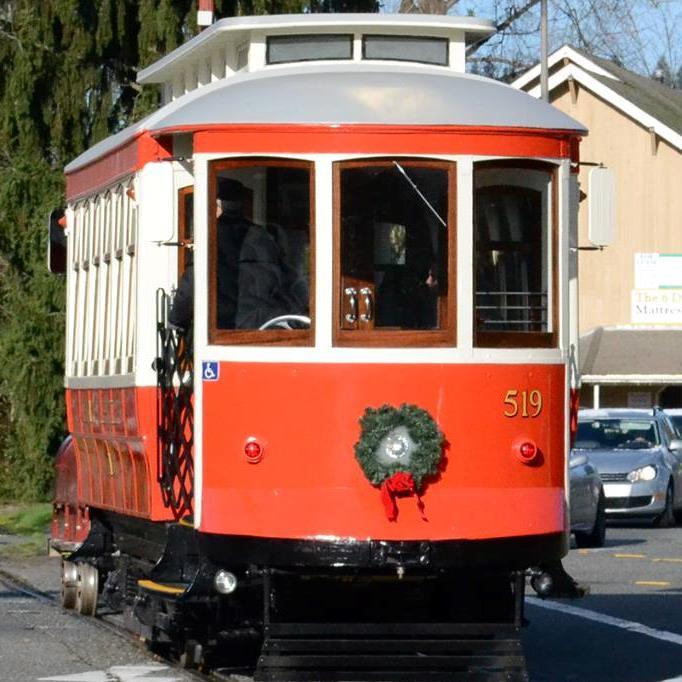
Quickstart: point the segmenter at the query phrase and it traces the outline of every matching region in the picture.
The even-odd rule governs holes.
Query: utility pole
[[[541,55],[540,59],[541,65],[541,98],[547,102],[549,101],[548,78],[548,17],[547,0],[541,0]]]

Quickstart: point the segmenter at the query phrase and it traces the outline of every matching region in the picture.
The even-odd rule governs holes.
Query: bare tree
[[[549,0],[550,51],[567,43],[599,57],[612,60],[626,68],[647,76],[652,76],[660,59],[664,59],[674,74],[682,68],[682,2],[678,0]],[[471,14],[492,19],[499,28],[495,35],[470,49],[468,53],[471,69],[497,77],[510,77],[537,62],[539,53],[539,0],[386,0],[385,11],[397,11],[406,13],[455,14]]]

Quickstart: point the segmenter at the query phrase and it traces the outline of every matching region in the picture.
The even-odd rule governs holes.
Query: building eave
[[[652,131],[661,139],[665,141],[678,151],[682,151],[682,135],[663,123],[658,119],[646,112],[593,76],[586,70],[574,63],[570,63],[557,71],[549,77],[548,87],[550,92],[572,79],[586,89],[633,120],[647,130]],[[529,88],[518,85],[519,79],[511,85],[524,90],[529,94],[537,98],[541,96],[539,84]],[[533,82],[531,78],[528,82]]]
[[[639,375],[633,374],[610,374],[604,375],[586,374],[581,377],[581,384],[618,385],[644,385],[671,384],[682,385],[682,374],[653,374],[647,375],[643,374]]]

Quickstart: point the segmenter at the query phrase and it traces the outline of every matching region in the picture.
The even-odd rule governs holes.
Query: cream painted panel
[[[614,170],[616,177],[616,243],[602,251],[579,251],[580,312],[580,334],[584,333],[599,325],[630,324],[630,297],[634,282],[634,253],[640,252],[682,253],[682,194],[680,182],[682,175],[682,154],[660,139],[654,156],[649,131],[585,89],[579,87],[577,101],[573,104],[568,88],[564,87],[552,104],[585,125],[590,131],[581,146],[581,160],[593,162],[603,162]],[[587,245],[587,198],[581,204],[579,223],[579,242],[581,246]],[[587,175],[590,167],[582,167],[579,178],[582,191],[587,191]]]

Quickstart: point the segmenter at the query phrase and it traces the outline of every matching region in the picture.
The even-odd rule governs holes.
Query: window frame
[[[457,163],[453,161],[400,155],[389,157],[374,157],[333,162],[333,234],[332,345],[336,347],[453,347],[457,345],[457,286],[456,273],[457,251]],[[342,301],[341,234],[341,174],[344,170],[382,166],[391,167],[396,160],[405,168],[433,168],[445,170],[447,174],[448,206],[447,213],[447,269],[448,289],[444,296],[439,296],[439,315],[445,315],[445,322],[439,329],[342,329],[343,306]]]
[[[315,342],[315,284],[316,280],[315,231],[315,162],[303,159],[278,157],[236,157],[212,160],[208,164],[208,212],[207,216],[208,236],[208,316],[207,314],[209,344],[218,345],[247,345],[313,346]],[[309,271],[310,275],[309,288],[309,315],[311,322],[309,329],[281,330],[283,329],[257,330],[218,329],[217,324],[217,220],[216,216],[217,184],[217,176],[222,171],[238,168],[247,168],[256,166],[306,169],[309,176]]]
[[[474,163],[473,174],[472,204],[473,216],[472,224],[473,272],[471,287],[472,291],[472,316],[473,344],[474,348],[557,348],[559,341],[559,324],[558,233],[559,229],[558,192],[558,166],[547,162],[520,159],[516,160],[502,160],[480,161]],[[478,252],[477,243],[478,238],[477,229],[478,222],[476,194],[477,188],[476,177],[477,171],[506,170],[511,169],[542,171],[548,174],[549,182],[548,198],[551,203],[548,214],[551,225],[544,227],[549,249],[547,280],[549,290],[547,298],[552,313],[548,317],[548,322],[552,330],[547,332],[527,331],[484,331],[477,329],[476,310],[476,280]],[[508,186],[523,188],[529,185],[518,184]]]

